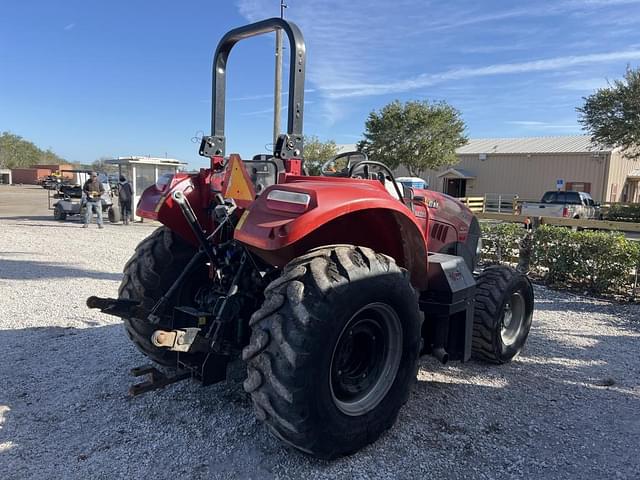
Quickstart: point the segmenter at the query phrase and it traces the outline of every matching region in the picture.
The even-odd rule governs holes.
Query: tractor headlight
[[[311,199],[310,195],[305,193],[281,190],[274,189],[269,192],[267,196],[267,206],[272,209],[293,213],[303,213],[308,209]]]

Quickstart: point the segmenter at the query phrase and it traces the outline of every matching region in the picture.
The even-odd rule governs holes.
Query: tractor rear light
[[[273,190],[268,193],[266,201],[267,201],[267,206],[272,209],[286,212],[297,213],[303,213],[308,209],[311,198],[309,194],[297,192],[281,190]]]

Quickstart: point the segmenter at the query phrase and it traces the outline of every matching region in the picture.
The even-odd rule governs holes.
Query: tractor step
[[[150,391],[159,389],[171,384],[190,378],[193,374],[189,371],[179,371],[175,374],[170,376],[166,375],[154,367],[152,366],[144,366],[131,369],[130,373],[132,376],[137,377],[148,375],[148,379],[146,381],[132,385],[129,389],[129,395],[136,396]]]

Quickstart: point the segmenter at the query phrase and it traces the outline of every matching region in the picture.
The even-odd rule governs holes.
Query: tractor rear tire
[[[495,266],[488,268],[481,273],[477,279],[475,301],[472,346],[472,356],[476,359],[498,364],[503,364],[512,360],[523,348],[531,327],[534,304],[533,288],[528,278],[523,274],[507,266]]]
[[[154,346],[151,341],[151,336],[155,330],[170,326],[152,324],[146,318],[148,313],[155,304],[170,287],[196,252],[195,248],[183,240],[166,227],[160,227],[138,245],[134,254],[124,267],[124,276],[118,291],[119,298],[135,300],[141,302],[144,313],[143,318],[124,318],[124,324],[127,334],[140,351],[157,363],[166,366],[175,366],[177,357],[176,352]]]
[[[266,288],[264,305],[251,317],[251,341],[242,353],[249,373],[243,387],[251,396],[257,418],[266,423],[273,434],[295,448],[319,458],[330,459],[350,454],[377,440],[379,436],[393,425],[416,379],[418,354],[420,349],[422,316],[418,306],[418,298],[406,271],[398,267],[392,258],[376,253],[368,248],[343,245],[316,249],[290,262],[284,269],[282,275]]]

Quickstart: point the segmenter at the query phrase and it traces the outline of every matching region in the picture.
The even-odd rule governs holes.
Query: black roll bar
[[[302,152],[302,136],[304,97],[304,85],[306,54],[306,49],[302,32],[294,23],[275,17],[234,29],[226,33],[218,44],[214,57],[213,66],[211,136],[203,137],[199,154],[208,157],[225,155],[225,137],[224,133],[226,84],[226,70],[228,57],[234,45],[241,40],[282,29],[286,33],[289,40],[290,52],[290,60],[287,137],[287,149],[293,152],[297,151]]]

